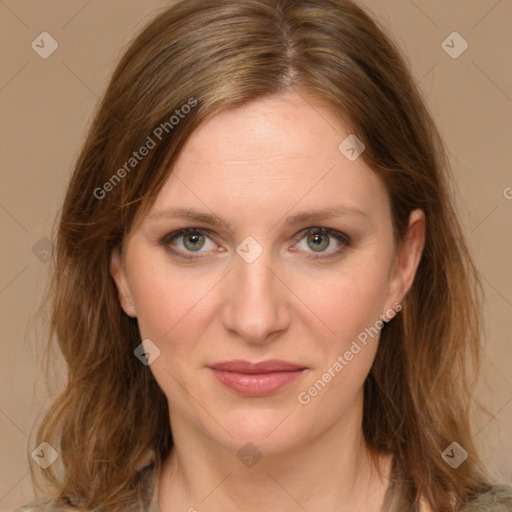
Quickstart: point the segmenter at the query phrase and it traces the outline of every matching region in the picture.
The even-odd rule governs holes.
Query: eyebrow
[[[370,218],[366,212],[356,207],[350,206],[337,206],[312,210],[308,210],[288,217],[285,221],[285,225],[290,226],[294,226],[305,223],[326,220],[338,217],[353,216],[358,216],[369,220]],[[154,218],[164,217],[185,219],[199,222],[213,226],[223,226],[232,231],[232,224],[216,215],[199,211],[192,208],[170,208],[163,210],[153,208],[149,213],[147,217],[148,221]]]

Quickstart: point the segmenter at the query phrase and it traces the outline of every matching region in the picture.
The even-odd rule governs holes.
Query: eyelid
[[[351,243],[351,238],[345,233],[332,228],[323,227],[319,226],[312,227],[306,228],[300,231],[297,235],[301,240],[304,236],[310,233],[318,232],[323,233],[329,235],[334,238],[345,242],[347,245]]]
[[[350,236],[345,233],[332,228],[317,226],[312,226],[301,230],[293,237],[294,241],[294,245],[311,233],[321,233],[327,235],[343,244],[343,248],[322,253],[307,252],[311,256],[306,256],[306,259],[315,260],[326,260],[331,257],[338,255],[344,251],[346,247],[350,246],[352,242]],[[207,228],[198,228],[190,227],[176,230],[169,233],[160,239],[159,244],[163,246],[169,251],[179,257],[190,260],[203,257],[199,251],[196,257],[193,252],[186,252],[170,248],[172,241],[191,232],[203,234],[215,243],[217,243],[215,239],[215,234]],[[301,252],[295,250],[292,252]]]

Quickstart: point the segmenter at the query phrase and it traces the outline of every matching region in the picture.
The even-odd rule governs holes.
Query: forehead
[[[192,134],[185,149],[183,160],[204,162],[219,161],[236,166],[261,166],[262,178],[266,169],[278,167],[274,163],[284,159],[291,160],[318,159],[323,153],[324,161],[339,157],[337,142],[349,134],[346,127],[326,108],[314,103],[295,93],[287,93],[255,100],[241,107],[224,110],[213,117]]]
[[[298,94],[288,93],[256,100],[241,107],[226,110],[212,117],[191,134],[153,206],[153,213],[176,207],[192,207],[227,218],[254,219],[265,213],[276,214],[294,209],[294,213],[319,207],[342,207],[365,209],[376,214],[387,208],[387,194],[377,175],[359,158],[351,162],[337,148],[350,133],[346,125],[327,108]]]

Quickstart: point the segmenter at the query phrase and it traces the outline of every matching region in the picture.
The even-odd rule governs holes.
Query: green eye
[[[191,232],[181,236],[183,236],[183,244],[187,250],[194,251],[200,250],[204,246],[205,240],[205,235],[199,232]]]
[[[328,248],[330,244],[328,237],[324,234],[314,233],[316,234],[311,234],[307,235],[307,243],[309,244],[311,243],[310,247],[312,247],[314,251],[322,251]]]
[[[309,228],[305,231],[302,231],[296,239],[299,243],[305,240],[306,245],[298,251],[295,249],[291,249],[292,252],[302,252],[314,255],[305,257],[308,259],[326,259],[340,254],[346,247],[350,246],[350,238],[344,233],[331,229],[330,228]],[[209,250],[213,250],[218,246],[211,239],[211,235],[209,231],[198,228],[188,228],[176,231],[165,236],[159,243],[176,256],[188,259],[199,258],[201,253],[208,252],[207,242],[212,243]],[[326,251],[332,244],[333,238],[340,247],[330,251]],[[205,251],[200,250],[207,247]],[[176,249],[176,245],[181,246]],[[198,253],[196,256],[192,253]]]
[[[327,258],[338,255],[348,246],[350,245],[350,239],[346,234],[327,228],[309,228],[302,236],[299,241],[305,239],[306,245],[304,252],[310,252],[317,253],[318,256],[314,255],[311,259],[316,259]],[[331,240],[333,239],[342,246],[327,252],[325,251],[332,245]],[[311,248],[311,252],[307,250]],[[325,257],[323,254],[325,252]]]
[[[207,251],[201,251],[207,244],[205,242],[209,240],[212,246],[211,250],[215,249],[216,244],[211,241],[208,231],[196,228],[186,228],[170,233],[162,238],[159,243],[167,250],[176,256],[188,259],[196,258],[201,256],[196,256],[192,253],[201,253]],[[180,245],[183,246],[176,249],[176,245]]]

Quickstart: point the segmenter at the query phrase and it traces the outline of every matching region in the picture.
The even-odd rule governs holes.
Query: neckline
[[[403,492],[403,487],[397,479],[397,469],[394,463],[394,460],[391,461],[392,467],[389,475],[389,479],[383,503],[380,512],[412,512],[413,509],[410,508],[404,499]],[[159,492],[161,485],[161,470],[156,471],[157,466],[153,463],[148,469],[152,474],[153,486],[153,490],[148,512],[162,512],[159,503]]]

